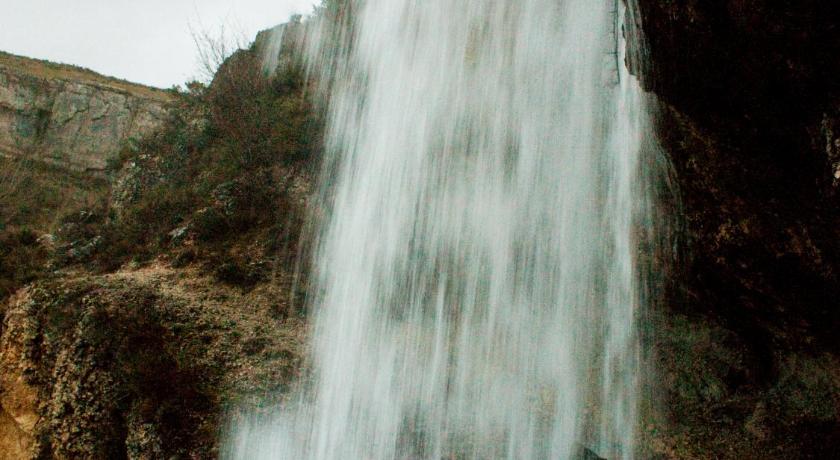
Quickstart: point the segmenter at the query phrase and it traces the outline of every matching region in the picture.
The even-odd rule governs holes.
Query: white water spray
[[[322,186],[330,189],[330,212],[319,237],[315,258],[313,378],[304,384],[297,401],[273,416],[237,426],[228,448],[231,459],[479,459],[578,458],[583,445],[607,459],[632,458],[635,446],[640,378],[640,271],[636,253],[652,208],[644,171],[648,119],[640,86],[625,68],[626,39],[636,28],[615,23],[626,17],[623,4],[609,0],[369,0],[352,2],[352,25],[338,48],[343,65],[321,70],[332,79],[327,143],[332,156]]]

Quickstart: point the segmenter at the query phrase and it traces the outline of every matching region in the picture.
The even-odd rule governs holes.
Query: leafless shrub
[[[198,65],[198,80],[206,83],[210,83],[221,65],[236,51],[247,47],[248,40],[240,28],[232,27],[222,24],[214,31],[204,27],[199,24],[199,26],[190,25],[190,32],[196,48]]]

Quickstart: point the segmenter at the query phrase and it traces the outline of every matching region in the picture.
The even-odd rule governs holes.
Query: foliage
[[[28,227],[52,233],[56,228],[57,222],[56,217],[68,214],[83,208],[94,206],[101,196],[106,194],[107,182],[104,178],[93,175],[65,170],[61,168],[29,159],[0,158],[0,229]]]
[[[239,238],[258,234],[272,243],[266,229],[277,229],[279,220],[288,235],[288,225],[299,225],[300,219],[289,215],[299,213],[289,196],[289,177],[304,174],[311,170],[320,149],[320,117],[307,96],[306,80],[302,67],[289,60],[283,68],[269,76],[264,72],[258,52],[253,48],[235,53],[220,67],[210,87],[196,82],[188,84],[186,91],[179,90],[180,104],[164,127],[152,135],[125,146],[117,159],[109,165],[110,173],[121,188],[120,196],[113,195],[109,217],[101,226],[101,241],[93,260],[101,269],[112,270],[130,259],[145,259],[172,250],[179,254],[185,241],[198,247],[191,250],[189,260],[216,257]],[[233,276],[219,267],[219,276],[235,284],[252,284],[257,279],[249,274]]]
[[[21,287],[42,275],[44,271],[43,267],[48,257],[48,252],[38,240],[38,234],[26,228],[18,230],[7,230],[0,233],[0,300],[4,299]]]
[[[317,148],[318,141],[317,130],[319,121],[304,92],[304,73],[301,66],[292,64],[272,76],[266,76],[255,51],[238,51],[220,68],[207,94],[211,125],[221,142],[219,160],[234,171],[250,171],[280,163],[288,164],[308,160]]]

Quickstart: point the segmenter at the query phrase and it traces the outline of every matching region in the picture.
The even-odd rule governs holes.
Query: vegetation
[[[105,178],[85,173],[69,171],[63,168],[28,159],[0,158],[0,231],[24,227],[38,229],[49,233],[56,230],[61,216],[77,211],[78,209],[95,206],[107,193],[108,183]]]
[[[100,207],[102,198],[107,195],[108,184],[104,178],[69,171],[27,159],[0,158],[0,249],[0,300],[4,299],[26,284],[45,274],[53,241],[48,235],[57,231],[63,225],[63,220],[57,216],[72,215],[82,209]]]
[[[0,301],[11,295],[19,288],[41,276],[44,270],[44,265],[48,257],[48,252],[38,241],[38,236],[32,231],[27,229],[0,232]]]
[[[289,45],[282,50],[282,65],[276,72],[266,73],[257,44],[225,58],[210,85],[194,82],[166,94],[176,102],[167,123],[153,135],[129,141],[108,166],[107,178],[66,170],[26,159],[0,159],[0,296],[4,297],[44,274],[49,260],[55,268],[78,265],[97,271],[111,271],[132,260],[140,263],[161,256],[178,265],[201,263],[222,282],[249,287],[271,276],[278,261],[289,262],[294,256],[299,230],[302,224],[303,198],[320,149],[320,117],[307,95],[307,81],[301,64],[292,55]],[[120,83],[83,69],[0,54],[0,65],[14,65],[45,78],[79,78],[102,84]]]
[[[265,75],[257,50],[253,48],[237,52],[224,63],[209,86],[194,82],[181,95],[181,103],[163,129],[154,135],[127,146],[110,168],[115,184],[110,207],[94,211],[103,218],[93,233],[73,235],[70,239],[92,238],[94,232],[102,237],[90,259],[101,269],[112,269],[131,259],[146,260],[156,255],[170,254],[182,264],[187,259],[209,261],[222,280],[249,285],[261,278],[260,270],[245,266],[254,261],[277,256],[278,236],[286,241],[295,239],[302,220],[302,209],[292,189],[294,178],[309,177],[320,147],[320,118],[305,94],[306,84],[301,66],[289,65],[272,75]]]

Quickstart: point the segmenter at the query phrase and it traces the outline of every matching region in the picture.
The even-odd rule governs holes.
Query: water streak
[[[313,344],[314,376],[303,384],[297,400],[269,418],[238,426],[229,446],[229,457],[242,459],[575,458],[585,446],[610,460],[634,456],[641,366],[639,328],[642,295],[638,251],[654,210],[645,166],[656,151],[649,148],[649,118],[639,84],[626,68],[627,38],[637,35],[623,4],[609,0],[368,0],[349,3],[342,33],[324,33],[317,46],[320,77],[329,84],[328,160],[322,186],[331,206],[316,247]]]

